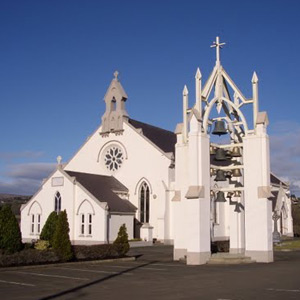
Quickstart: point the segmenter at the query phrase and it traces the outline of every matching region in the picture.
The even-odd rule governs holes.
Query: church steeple
[[[102,118],[102,133],[105,133],[121,131],[123,130],[123,122],[124,118],[128,118],[129,117],[125,107],[125,102],[128,97],[121,84],[118,78],[119,73],[116,70],[114,73],[114,77],[111,82],[109,87],[104,97],[104,100],[106,104],[106,110]]]

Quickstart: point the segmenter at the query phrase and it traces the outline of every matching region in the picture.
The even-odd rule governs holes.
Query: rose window
[[[115,146],[113,146],[106,151],[104,160],[105,162],[105,164],[108,170],[112,171],[116,171],[117,170],[121,167],[124,157],[121,149]]]

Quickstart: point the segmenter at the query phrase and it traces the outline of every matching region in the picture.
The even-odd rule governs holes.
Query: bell
[[[212,168],[210,168],[210,176],[216,175],[216,173],[214,169]]]
[[[241,157],[241,155],[240,148],[236,146],[234,147],[233,148],[231,152],[231,156],[234,157]]]
[[[234,212],[236,212],[240,213],[241,211],[239,203],[238,202],[235,206]]]
[[[226,200],[224,196],[224,192],[220,191],[217,193],[217,196],[215,202],[226,202]]]
[[[241,170],[239,169],[233,169],[232,172],[232,177],[241,177],[242,175]]]
[[[225,122],[222,120],[218,120],[214,122],[216,123],[215,124],[214,129],[212,133],[212,134],[217,135],[223,135],[227,134],[227,131],[225,127]]]
[[[231,171],[229,171],[225,173],[225,177],[227,178],[231,178],[232,176],[232,175]]]
[[[241,195],[241,191],[234,191],[234,195],[233,193],[234,197],[240,197]]]
[[[232,198],[233,194],[233,192],[228,192],[227,194],[227,198]]]
[[[224,161],[228,159],[226,155],[226,151],[224,149],[220,148],[219,147],[216,151],[215,160],[220,161]]]
[[[213,197],[215,196],[215,193],[212,189],[210,192],[210,196]]]
[[[216,154],[216,148],[214,146],[210,146],[210,154],[212,155]]]
[[[216,173],[215,181],[225,181],[227,180],[225,176],[225,172],[222,170],[217,170]]]

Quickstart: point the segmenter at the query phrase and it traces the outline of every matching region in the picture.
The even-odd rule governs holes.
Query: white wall
[[[165,210],[166,202],[166,189],[169,183],[169,167],[171,160],[162,153],[157,147],[145,140],[143,136],[135,131],[130,125],[124,122],[124,131],[121,136],[111,133],[106,137],[100,135],[100,126],[96,131],[89,139],[86,143],[70,161],[65,168],[67,170],[105,175],[113,175],[129,189],[129,200],[137,207],[139,207],[138,191],[144,177],[150,185],[150,223],[154,228],[153,237],[159,239],[171,238],[164,235],[170,231],[165,227],[170,225],[165,223],[165,219],[170,219],[166,215],[167,211]],[[111,173],[104,164],[102,158],[106,147],[113,144],[118,145],[122,150],[125,156],[122,166],[118,171]],[[136,215],[138,218],[138,210]]]
[[[66,210],[70,229],[69,235],[73,244],[91,244],[104,243],[106,240],[106,234],[107,230],[106,225],[106,211],[102,208],[100,203],[79,187],[78,184],[74,184],[61,172],[57,170],[42,186],[38,192],[27,204],[22,207],[21,214],[21,226],[22,238],[24,242],[29,242],[34,239],[35,240],[39,238],[39,234],[32,234],[30,230],[31,228],[31,214],[41,214],[41,219],[40,228],[42,229],[50,213],[54,211],[55,206],[54,201],[56,192],[61,193],[61,211]],[[92,214],[92,234],[88,235],[88,221],[87,223],[88,214]],[[52,182],[52,178],[63,178],[63,185],[57,186],[53,186]],[[85,214],[85,233],[81,234],[80,228],[81,224],[81,214]]]
[[[113,214],[109,215],[109,241],[112,242],[117,238],[120,227],[124,224],[125,224],[127,230],[128,236],[128,240],[133,239],[133,224],[134,216],[132,215],[120,215]]]

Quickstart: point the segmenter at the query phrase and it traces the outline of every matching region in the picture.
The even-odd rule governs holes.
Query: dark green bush
[[[119,256],[124,256],[129,250],[130,246],[128,240],[128,236],[126,226],[124,223],[120,228],[116,239],[113,244],[116,248],[117,252],[118,252]]]
[[[24,249],[24,250],[17,253],[12,254],[8,255],[0,255],[0,267],[16,266],[23,265],[27,265],[42,264],[59,262],[59,258],[54,251],[48,250],[44,251],[40,251],[35,249]]]
[[[102,244],[98,245],[92,245],[88,246],[80,245],[73,246],[74,259],[78,260],[93,260],[102,259],[115,258],[119,257],[118,251],[117,251],[116,247],[112,244]]]
[[[292,206],[292,210],[293,224],[294,236],[299,237],[300,237],[300,205],[298,204],[293,204]]]
[[[43,240],[49,241],[49,242],[52,247],[54,233],[57,223],[58,216],[56,212],[54,210],[48,217],[43,228],[41,232],[40,239]]]
[[[18,223],[14,214],[12,213],[11,208],[9,205],[5,205],[1,207],[0,212],[0,249],[1,249],[3,253],[14,253],[21,250],[22,248],[21,234],[20,229]]]
[[[53,237],[53,241],[52,245],[54,250],[61,260],[62,261],[68,261],[72,259],[73,255],[72,248],[69,235],[69,227],[66,210],[65,210],[61,212],[60,212],[58,216],[57,223]]]

